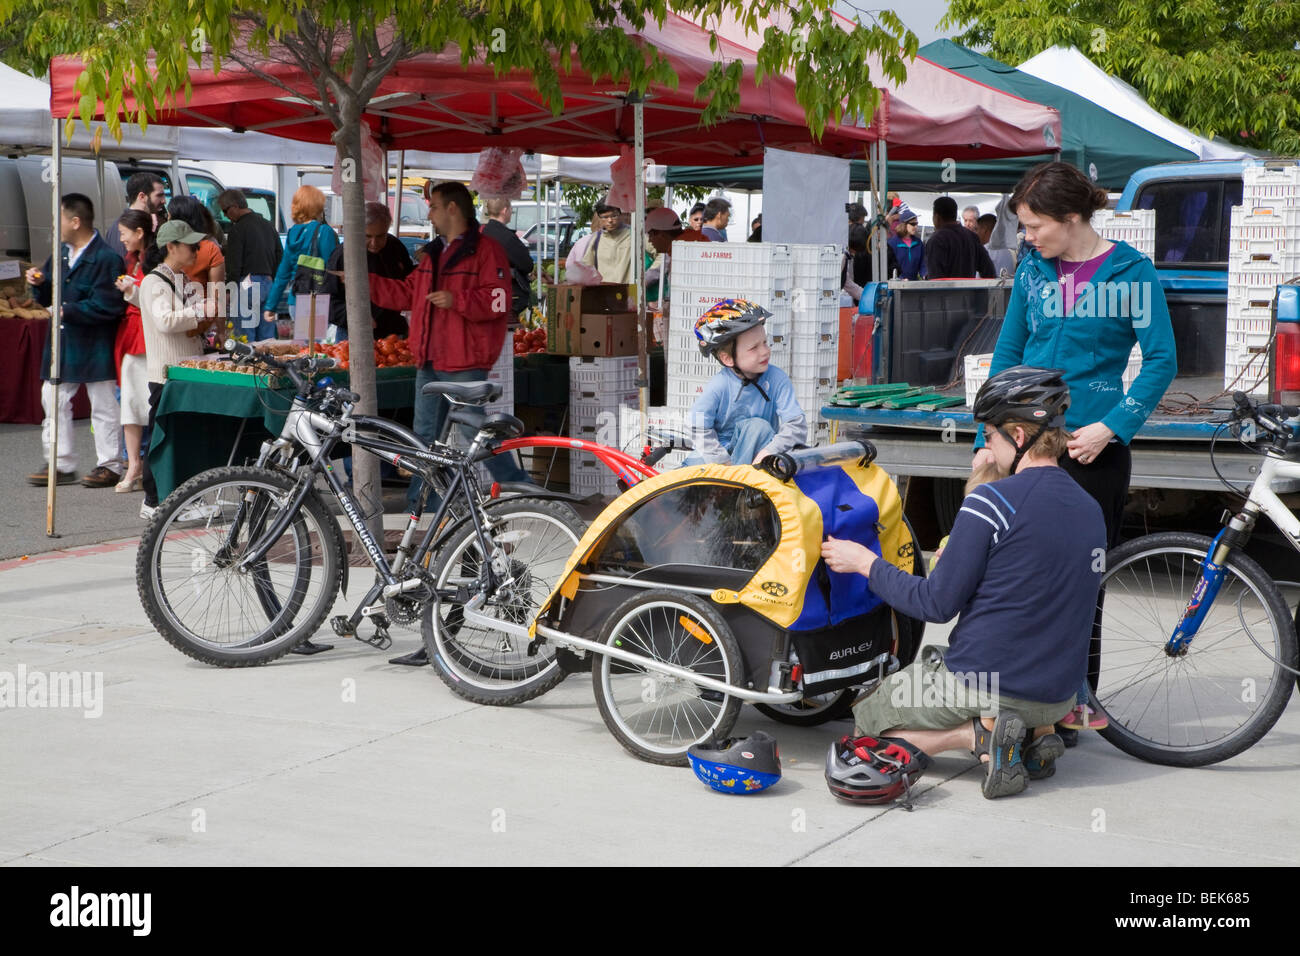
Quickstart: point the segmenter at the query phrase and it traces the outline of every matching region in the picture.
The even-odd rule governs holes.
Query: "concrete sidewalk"
[[[102,715],[88,718],[81,709],[0,709],[0,760],[8,784],[0,812],[0,862],[19,865],[450,864],[828,864],[1293,865],[1300,862],[1300,825],[1293,811],[1300,778],[1300,707],[1295,700],[1265,740],[1235,760],[1202,770],[1177,770],[1139,763],[1092,734],[1060,761],[1058,774],[1017,797],[987,802],[980,794],[981,774],[968,756],[942,756],[921,783],[915,811],[842,805],[825,790],[822,765],[829,740],[851,729],[847,721],[808,729],[779,725],[745,707],[736,732],[766,729],[779,739],[785,777],[773,791],[741,801],[709,791],[686,769],[656,767],[629,756],[607,731],[595,707],[589,675],[574,675],[547,696],[515,708],[480,707],[455,697],[431,672],[387,665],[387,658],[418,646],[418,633],[403,630],[388,653],[349,640],[314,658],[290,657],[261,668],[226,670],[199,665],[170,647],[149,626],[136,593],[134,539],[0,563],[0,611],[8,627],[0,648],[0,673],[89,671],[103,675]],[[930,628],[926,638],[941,641],[947,628]]]

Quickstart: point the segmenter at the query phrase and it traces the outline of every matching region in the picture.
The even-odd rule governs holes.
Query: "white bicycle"
[[[1247,493],[1228,485],[1246,499],[1239,512],[1226,516],[1223,528],[1214,539],[1196,534],[1173,532],[1146,535],[1109,552],[1099,600],[1101,644],[1092,706],[1106,714],[1110,723],[1101,735],[1126,753],[1151,762],[1184,767],[1208,765],[1239,754],[1263,737],[1282,715],[1297,677],[1299,610],[1295,620],[1275,581],[1243,550],[1261,513],[1267,516],[1300,552],[1300,519],[1282,502],[1271,486],[1280,478],[1300,478],[1300,441],[1284,420],[1297,416],[1297,407],[1257,404],[1237,391],[1234,410],[1222,429],[1235,429],[1239,440],[1258,448],[1263,456],[1258,475]]]

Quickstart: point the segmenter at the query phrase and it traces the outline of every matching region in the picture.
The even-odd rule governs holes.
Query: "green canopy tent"
[[[1133,171],[1142,167],[1166,162],[1195,161],[1195,155],[1065,89],[945,39],[935,41],[920,48],[918,56],[991,87],[1032,102],[1058,109],[1062,125],[1061,159],[1080,168],[1102,186],[1115,192],[1123,188]],[[1048,153],[1039,156],[948,164],[925,161],[888,161],[888,186],[893,190],[1010,192],[1026,169],[1055,157]],[[762,168],[691,167],[670,167],[667,183],[716,185],[741,190],[762,188]],[[852,162],[850,173],[851,188],[864,189],[870,186],[866,160]]]

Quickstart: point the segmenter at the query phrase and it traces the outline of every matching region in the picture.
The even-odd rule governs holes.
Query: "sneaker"
[[[1055,761],[1065,753],[1065,744],[1057,733],[1049,733],[1029,742],[1023,749],[1023,760],[1029,780],[1038,780],[1048,778],[1055,774]]]
[[[117,473],[104,466],[97,466],[80,480],[83,486],[92,488],[113,487],[119,483],[121,476]]]
[[[1027,770],[1022,760],[1021,748],[1026,729],[1023,721],[1016,713],[1002,712],[997,717],[989,742],[989,761],[986,766],[986,777],[982,787],[984,798],[991,799],[1017,794],[1025,790],[1028,778]]]
[[[150,506],[142,501],[139,514],[140,518],[144,520],[150,520],[158,510],[158,506]]]
[[[30,484],[40,486],[46,485],[48,476],[48,466],[28,475],[27,479]],[[59,485],[71,484],[77,482],[77,475],[75,471],[58,471],[56,482]]]
[[[1096,712],[1086,705],[1080,704],[1057,723],[1058,727],[1073,731],[1088,730],[1098,731],[1109,726],[1107,717]]]

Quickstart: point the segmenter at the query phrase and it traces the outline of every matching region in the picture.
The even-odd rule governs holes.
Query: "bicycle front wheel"
[[[1101,648],[1099,675],[1093,703],[1110,721],[1102,736],[1127,753],[1153,763],[1185,767],[1208,765],[1235,756],[1257,742],[1279,718],[1291,693],[1295,677],[1282,666],[1297,667],[1297,638],[1288,607],[1268,573],[1244,553],[1232,551],[1221,587],[1185,653],[1171,657],[1164,650],[1201,577],[1201,565],[1213,544],[1209,537],[1184,533],[1160,533],[1136,539],[1110,551],[1102,583]]]
[[[530,656],[530,641],[466,622],[460,605],[445,600],[427,608],[422,619],[422,635],[436,674],[455,694],[477,703],[508,706],[538,697],[560,683],[564,676],[551,645],[543,644]],[[509,563],[509,582],[496,593],[489,596],[482,612],[513,624],[529,624],[554,587],[584,529],[584,522],[572,508],[558,500],[516,498],[506,500],[487,511],[493,526],[488,535]],[[479,584],[485,558],[474,523],[466,521],[453,530],[437,552],[431,571],[437,588],[475,587]]]
[[[276,659],[316,632],[326,617],[338,592],[343,556],[337,524],[312,493],[262,559],[243,573],[238,569],[243,556],[266,535],[288,505],[295,480],[280,472],[252,467],[226,467],[203,472],[183,484],[163,502],[145,530],[137,555],[138,592],[148,617],[161,634],[183,653],[205,663],[231,667],[258,664]]]

